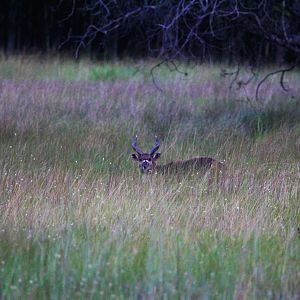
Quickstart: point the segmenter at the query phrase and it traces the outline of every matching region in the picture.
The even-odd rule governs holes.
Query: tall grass
[[[227,299],[298,299],[300,292],[300,239],[296,229],[300,226],[300,119],[298,74],[288,80],[294,97],[284,94],[274,85],[265,85],[263,103],[248,103],[244,91],[228,90],[229,80],[218,77],[218,67],[201,66],[194,68],[185,66],[191,76],[187,78],[161,70],[159,82],[164,89],[164,94],[157,90],[146,72],[149,63],[115,63],[102,66],[83,61],[78,64],[56,60],[41,62],[34,58],[17,57],[0,60],[1,93],[0,98],[0,165],[0,294],[2,299]],[[228,171],[224,187],[209,192],[206,179],[193,177],[179,180],[170,178],[140,176],[136,166],[130,159],[132,137],[137,132],[140,138],[140,146],[146,150],[152,146],[154,134],[158,134],[162,141],[162,162],[202,155],[212,156],[227,163]],[[247,87],[247,93],[253,93],[255,85]]]

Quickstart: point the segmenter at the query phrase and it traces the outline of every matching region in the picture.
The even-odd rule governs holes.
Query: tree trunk
[[[7,32],[8,32],[6,47],[6,51],[9,53],[14,51],[16,47],[16,33],[17,15],[17,11],[18,1],[16,0],[11,0],[11,2],[9,8],[8,19],[8,23],[7,28],[8,28]]]

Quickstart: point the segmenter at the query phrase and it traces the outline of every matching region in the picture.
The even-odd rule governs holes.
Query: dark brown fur
[[[132,159],[138,162],[141,172],[145,174],[153,174],[174,175],[180,177],[190,175],[198,175],[202,176],[208,173],[209,185],[213,182],[219,182],[220,177],[224,172],[226,168],[224,164],[210,157],[196,157],[191,159],[179,161],[173,161],[168,163],[164,165],[157,165],[156,161],[160,158],[161,154],[156,152],[160,145],[159,141],[156,137],[156,144],[154,148],[148,153],[143,152],[137,145],[137,138],[135,138],[132,147],[137,152],[131,155]]]
[[[178,173],[178,172],[182,173],[187,173],[191,172],[202,173],[202,174],[212,169],[219,169],[219,171],[222,171],[225,165],[221,163],[212,158],[208,157],[197,157],[191,159],[180,161],[173,161],[168,163],[164,165],[155,165],[154,167],[154,171],[158,173],[165,174]]]
[[[181,176],[192,175],[201,176],[208,175],[208,184],[210,187],[215,183],[220,184],[221,179],[224,174],[226,168],[224,164],[212,158],[208,157],[198,157],[187,160],[181,161],[173,161],[164,165],[154,165],[153,171],[158,174],[169,175],[173,175],[183,177]]]

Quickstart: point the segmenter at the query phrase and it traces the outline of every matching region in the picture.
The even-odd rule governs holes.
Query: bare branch
[[[271,76],[281,73],[280,82],[280,84],[282,88],[284,91],[288,91],[288,87],[287,89],[284,85],[284,77],[286,73],[287,72],[291,71],[300,63],[300,59],[298,59],[295,64],[287,68],[282,69],[271,72],[265,75],[262,80],[258,83],[256,90],[255,97],[256,101],[259,101],[259,91],[263,83]]]

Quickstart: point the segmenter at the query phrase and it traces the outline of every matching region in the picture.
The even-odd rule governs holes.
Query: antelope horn
[[[150,154],[151,155],[152,155],[159,149],[160,145],[160,143],[158,138],[156,135],[155,140],[156,138],[156,142],[155,146],[151,149]]]
[[[133,149],[139,154],[142,155],[143,153],[143,152],[137,145],[137,135],[136,135],[132,144]]]

